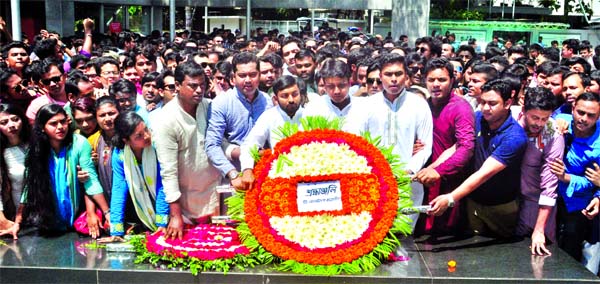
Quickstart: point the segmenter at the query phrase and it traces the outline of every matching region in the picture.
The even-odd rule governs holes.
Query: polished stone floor
[[[481,237],[474,237],[463,239],[425,240],[408,238],[403,241],[402,253],[411,259],[383,265],[374,272],[360,275],[344,275],[329,277],[299,275],[274,271],[271,267],[259,267],[242,271],[236,270],[225,275],[216,272],[204,273],[194,276],[186,271],[176,271],[158,268],[145,264],[133,264],[134,254],[121,252],[108,252],[104,249],[92,248],[85,245],[92,241],[88,238],[81,238],[74,233],[52,238],[43,238],[31,235],[22,236],[18,241],[2,239],[7,245],[0,245],[0,283],[209,283],[213,284],[222,283],[412,283],[579,283],[600,282],[598,278],[557,248],[551,246],[552,256],[538,257],[532,256],[528,250],[529,239],[505,243]],[[455,260],[457,265],[454,271],[449,271],[447,264],[449,260]]]

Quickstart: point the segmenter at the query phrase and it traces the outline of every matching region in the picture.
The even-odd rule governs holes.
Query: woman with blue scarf
[[[155,150],[152,145],[151,135],[142,117],[134,112],[126,112],[119,115],[115,121],[115,133],[112,139],[112,143],[114,147],[112,155],[113,185],[112,183],[110,236],[122,236],[130,230],[125,228],[125,224],[140,225],[133,231],[149,230],[153,231],[164,230],[168,223],[169,205],[166,201],[160,174],[160,169]]]
[[[55,233],[71,230],[75,219],[84,209],[90,210],[88,202],[84,202],[84,195],[89,196],[104,213],[105,218],[109,218],[109,208],[103,194],[91,157],[91,146],[84,137],[73,133],[75,131],[69,125],[66,112],[63,108],[55,104],[50,104],[42,107],[37,114],[33,128],[33,137],[25,164],[26,168],[23,197],[25,218],[42,232]],[[82,189],[77,176],[78,167],[89,174],[89,178],[83,183]],[[95,215],[92,208],[88,215]]]

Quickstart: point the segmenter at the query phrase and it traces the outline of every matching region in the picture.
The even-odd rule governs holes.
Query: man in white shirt
[[[411,176],[418,172],[427,161],[432,151],[433,130],[432,115],[426,100],[416,94],[406,91],[405,83],[408,79],[406,62],[404,57],[398,54],[392,53],[381,56],[381,66],[380,77],[384,90],[368,98],[370,102],[370,113],[367,124],[367,129],[373,137],[381,136],[383,143],[387,146],[394,146],[393,152],[400,156],[401,162],[405,164],[405,171]],[[424,194],[423,185],[417,182],[411,183],[413,204],[417,206],[422,204]],[[424,148],[413,155],[413,146],[415,139],[419,139],[424,144]],[[413,230],[419,215],[411,215]]]
[[[241,146],[240,160],[242,172],[243,172],[241,186],[237,189],[248,190],[254,182],[254,178],[252,170],[254,166],[254,161],[250,152],[253,147],[257,147],[262,150],[267,145],[273,148],[281,138],[277,133],[280,127],[287,122],[299,125],[303,110],[301,103],[302,97],[296,80],[293,76],[285,75],[275,81],[273,85],[274,97],[277,102],[277,106],[267,110],[261,115]]]
[[[209,106],[209,102],[203,98],[208,86],[208,81],[201,66],[192,61],[178,65],[175,71],[176,88],[178,95],[160,110],[165,114],[161,120],[157,120],[154,126],[154,140],[161,169],[161,174],[166,200],[170,205],[170,220],[166,235],[167,238],[182,238],[183,223],[194,223],[208,221],[210,216],[218,213],[219,200],[215,187],[220,179],[220,172],[210,164],[205,149],[205,134],[208,123],[207,119]]]
[[[349,96],[351,70],[347,64],[341,61],[334,59],[328,59],[323,64],[319,73],[325,84],[325,89],[328,96],[322,96],[311,101],[306,106],[302,117],[311,116],[323,116],[330,119],[337,118],[344,118],[344,123],[342,129],[347,132],[358,134],[365,129],[366,117],[368,114],[363,109],[358,109],[367,102],[366,98]]]

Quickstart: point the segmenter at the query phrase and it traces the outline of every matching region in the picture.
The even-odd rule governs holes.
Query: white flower
[[[312,142],[305,145],[291,147],[289,152],[284,155],[291,163],[284,163],[279,172],[277,170],[278,158],[272,162],[269,174],[270,178],[280,177],[287,178],[294,176],[317,175],[323,175],[335,173],[370,173],[372,168],[368,166],[366,158],[357,154],[346,144]]]
[[[310,216],[300,216],[270,217],[270,225],[277,231],[279,235],[290,241],[297,243],[307,248],[329,248],[360,238],[367,229],[372,219],[370,213],[365,211],[358,214],[353,213],[349,215],[339,216],[326,215]],[[289,222],[283,220],[291,218]]]

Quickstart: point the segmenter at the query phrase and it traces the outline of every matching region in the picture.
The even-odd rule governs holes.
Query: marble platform
[[[529,239],[505,243],[481,237],[427,241],[423,238],[417,239],[407,238],[403,240],[403,251],[411,260],[385,264],[372,273],[357,275],[344,275],[328,277],[320,276],[307,276],[278,272],[268,265],[242,271],[236,270],[228,273],[206,272],[194,277],[189,271],[179,271],[157,268],[147,264],[133,264],[134,254],[109,252],[104,249],[91,249],[84,245],[92,240],[71,234],[53,238],[44,238],[31,235],[22,236],[17,242],[6,238],[2,239],[7,245],[0,245],[0,283],[208,283],[212,284],[225,283],[242,283],[246,284],[261,283],[449,283],[585,283],[600,282],[598,278],[555,246],[551,246],[552,256],[544,257],[532,257],[528,249]],[[454,259],[457,263],[455,271],[448,271],[447,261]]]

